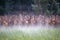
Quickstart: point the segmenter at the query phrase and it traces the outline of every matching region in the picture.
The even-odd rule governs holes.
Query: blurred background
[[[0,0],[0,40],[60,40],[60,0]]]
[[[44,21],[44,23],[46,23],[46,20],[50,21],[48,23],[52,23],[53,22],[53,24],[59,23],[60,24],[60,21],[59,20],[60,20],[60,0],[0,0],[0,23],[2,25],[2,24],[9,24],[11,22],[14,24],[14,22],[17,24],[20,21],[21,22],[20,20],[21,20],[21,18],[22,18],[23,21],[22,23],[25,23],[27,21],[29,23],[33,22],[30,20],[37,21],[38,23],[39,21],[43,22]],[[20,15],[21,13],[22,15]],[[43,21],[41,21],[42,19]],[[29,14],[27,15],[27,14]],[[38,21],[38,20],[40,20]],[[12,15],[12,16],[11,16]],[[20,17],[21,17],[21,18]],[[14,19],[15,18],[15,19]],[[16,22],[17,22],[17,23]]]
[[[34,14],[38,15],[38,14],[51,15],[60,15],[60,0],[0,0],[0,15],[6,15],[17,14],[17,15],[21,13],[22,14],[24,14],[23,12],[29,12],[25,14],[30,14],[31,14],[30,12],[34,12],[32,14]]]

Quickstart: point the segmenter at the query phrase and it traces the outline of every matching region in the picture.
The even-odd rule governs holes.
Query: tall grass
[[[31,34],[20,31],[16,30],[8,31],[3,31],[5,32],[1,31],[0,32],[0,40],[60,40],[60,29],[49,29],[45,30],[47,29],[41,29],[43,30],[39,30],[36,32],[31,33]]]

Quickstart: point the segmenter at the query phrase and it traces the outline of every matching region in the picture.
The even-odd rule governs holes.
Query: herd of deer
[[[44,15],[25,15],[19,14],[21,15],[11,15],[7,16],[9,15],[1,16],[0,17],[0,26],[4,26],[17,25],[32,25],[36,24],[34,25],[39,24],[46,24],[51,25],[60,24],[60,16],[57,15],[55,19],[55,16],[53,14],[52,17],[50,15],[49,17]]]

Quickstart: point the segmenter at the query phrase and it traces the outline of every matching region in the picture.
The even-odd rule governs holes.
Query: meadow
[[[16,30],[10,30],[9,32],[9,29],[2,31],[0,29],[0,40],[60,40],[60,28],[52,28],[48,29],[42,28],[44,29],[40,29],[36,31],[32,31],[32,30],[29,32],[25,32],[20,30],[14,29]],[[27,31],[27,30],[26,29],[26,31]]]

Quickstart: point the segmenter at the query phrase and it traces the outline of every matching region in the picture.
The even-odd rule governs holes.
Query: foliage
[[[39,6],[35,9],[33,9],[38,11],[36,12],[40,12],[42,9],[42,12],[46,15],[53,15],[51,14],[56,15],[57,14],[59,10],[56,0],[37,0],[39,1],[35,0],[34,1],[35,5]],[[41,8],[41,9],[40,10],[40,8]]]

